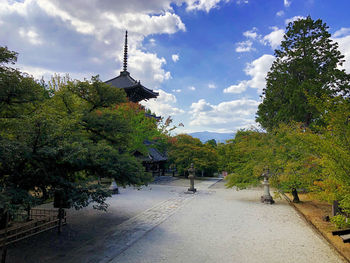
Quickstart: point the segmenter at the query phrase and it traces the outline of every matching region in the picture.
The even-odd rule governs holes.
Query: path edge
[[[290,199],[288,196],[281,192],[280,193],[284,198],[305,221],[308,225],[310,225],[313,230],[324,239],[335,252],[346,262],[350,263],[350,259],[347,258],[332,242],[329,238],[312,223],[312,221],[307,218],[297,207]]]

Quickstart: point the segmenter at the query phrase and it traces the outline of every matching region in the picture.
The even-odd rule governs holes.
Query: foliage
[[[268,132],[249,130],[238,132],[236,138],[227,144],[218,146],[218,152],[224,156],[219,158],[219,166],[229,172],[227,185],[231,187],[235,186],[242,188],[259,183],[259,177],[265,168],[269,168],[271,177],[271,185],[283,191],[287,191],[292,188],[301,189],[312,193],[317,198],[331,203],[335,200],[339,201],[340,206],[345,213],[350,214],[350,122],[349,75],[339,68],[344,62],[336,43],[332,42],[327,26],[320,20],[315,21],[308,17],[289,24],[280,49],[275,51],[276,59],[267,77],[267,84],[263,94],[263,102],[259,106],[257,114],[257,120]],[[338,225],[343,224],[344,218],[340,216],[334,218]]]
[[[169,155],[171,164],[175,164],[180,174],[185,175],[185,174],[191,163],[193,163],[197,171],[198,172],[202,171],[204,175],[208,176],[212,176],[215,171],[217,171],[217,162],[218,156],[215,147],[209,144],[202,144],[200,140],[189,135],[184,134],[180,134],[171,138],[170,140]]]
[[[336,228],[342,229],[350,227],[350,223],[348,221],[347,223],[347,218],[343,215],[336,215],[331,218],[331,222],[335,224],[338,227]]]
[[[283,191],[289,191],[293,188],[302,188],[306,190],[313,185],[313,182],[319,173],[318,168],[315,164],[318,160],[303,142],[302,137],[305,133],[296,124],[290,126],[284,125],[270,133],[253,130],[239,131],[234,139],[225,147],[229,148],[227,160],[226,169],[229,173],[227,177],[227,187],[237,186],[239,188],[244,188],[253,185],[260,185],[261,175],[266,169],[269,169],[270,181],[271,185]]]
[[[338,67],[342,65],[344,56],[338,50],[338,44],[332,41],[328,32],[328,27],[319,19],[315,21],[309,17],[295,21],[287,26],[286,33],[279,49],[274,51],[276,58],[266,78],[267,82],[262,95],[263,101],[259,106],[256,119],[265,129],[270,130],[282,123],[288,123],[291,121],[301,122],[308,126],[313,123],[317,123],[320,113],[318,109],[308,101],[308,96],[319,98],[323,96],[331,97],[340,94],[344,95],[349,94],[349,75]]]
[[[318,194],[318,197],[331,203],[334,199],[340,201],[343,208],[350,206],[350,199],[347,197],[350,196],[350,180],[349,176],[350,168],[350,145],[349,141],[350,131],[349,121],[350,111],[350,104],[348,99],[339,96],[335,98],[323,99],[323,102],[318,102],[317,106],[320,110],[323,108],[322,120],[325,124],[325,127],[319,126],[316,133],[311,134],[306,142],[313,147],[320,158],[320,165],[322,168],[322,179],[314,183],[315,186],[313,190]]]
[[[156,123],[145,116],[144,110],[138,109],[126,101],[126,96],[123,90],[113,88],[100,81],[97,76],[88,81],[75,81],[57,76],[47,86],[22,73],[3,64],[15,62],[17,54],[1,47],[0,52],[1,63],[0,78],[0,200],[1,206],[29,205],[46,200],[51,197],[56,190],[63,189],[75,208],[82,208],[93,202],[97,203],[96,208],[106,209],[105,199],[110,195],[107,189],[102,188],[97,182],[97,177],[107,177],[114,178],[119,185],[141,185],[150,181],[150,176],[145,172],[140,160],[133,156],[134,151],[142,146],[144,140],[159,133]]]

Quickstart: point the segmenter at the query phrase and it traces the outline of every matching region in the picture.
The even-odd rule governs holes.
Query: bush
[[[331,222],[335,224],[337,227],[337,228],[341,229],[345,228],[350,227],[350,222],[348,222],[348,218],[347,218],[343,215],[336,215],[331,218]]]

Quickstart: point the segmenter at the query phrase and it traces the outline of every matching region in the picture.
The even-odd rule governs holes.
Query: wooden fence
[[[5,229],[0,230],[0,247],[16,242],[29,237],[43,232],[53,228],[59,227],[58,209],[31,209],[29,216],[29,222],[17,223]],[[27,218],[28,216],[27,211],[21,211],[16,215],[17,219],[21,218]],[[62,225],[66,225],[66,214],[64,213],[62,220]]]

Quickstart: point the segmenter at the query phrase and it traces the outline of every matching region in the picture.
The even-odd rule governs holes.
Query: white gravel
[[[188,180],[179,179],[166,185],[151,185],[139,191],[131,188],[121,189],[121,193],[108,200],[111,205],[107,213],[95,211],[89,208],[78,211],[69,210],[68,225],[64,227],[62,234],[58,237],[56,231],[46,232],[15,244],[9,248],[8,262],[24,263],[59,262],[108,262],[131,263],[184,262],[197,263],[215,262],[222,263],[229,262],[239,263],[244,262],[275,263],[301,263],[305,262],[330,263],[344,262],[325,240],[316,233],[295,211],[286,201],[277,199],[275,205],[266,205],[259,202],[262,189],[238,191],[224,188],[222,182],[210,187],[216,180],[202,180],[195,183],[198,192],[194,194],[186,194]]]
[[[286,201],[278,199],[275,205],[266,205],[259,202],[262,190],[247,190],[239,191],[223,189],[203,190],[165,221],[150,231],[118,256],[110,262],[121,262],[125,263],[138,262],[194,262],[235,262],[283,263],[335,262],[344,262],[328,244],[325,240],[312,230],[310,226],[304,221]]]

